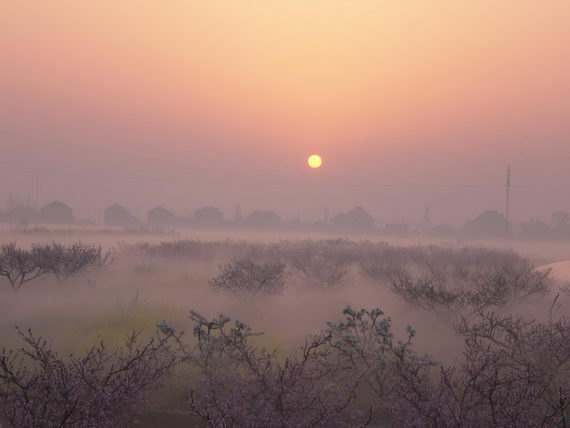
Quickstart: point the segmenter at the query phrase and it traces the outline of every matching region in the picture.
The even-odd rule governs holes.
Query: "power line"
[[[505,231],[508,237],[510,233],[510,206],[511,184],[511,169],[510,164],[507,169],[505,188]]]

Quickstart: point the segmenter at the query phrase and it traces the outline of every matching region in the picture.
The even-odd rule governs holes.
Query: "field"
[[[438,427],[567,426],[570,371],[570,328],[566,319],[570,297],[565,287],[570,249],[562,245],[513,242],[453,242],[404,239],[390,242],[343,236],[220,235],[213,232],[187,235],[144,235],[75,230],[2,235],[1,272],[9,265],[9,244],[31,263],[30,281],[10,281],[5,274],[0,280],[0,339],[4,352],[0,367],[0,408],[5,426],[26,427],[141,426],[146,427],[257,426],[369,426]],[[75,247],[100,251],[84,263],[75,262],[67,249]],[[83,360],[95,350],[101,350],[101,361]],[[139,334],[131,349],[124,343],[133,331]],[[71,406],[71,395],[81,392],[82,401]],[[108,373],[128,362],[111,382]],[[27,342],[28,354],[17,351]]]

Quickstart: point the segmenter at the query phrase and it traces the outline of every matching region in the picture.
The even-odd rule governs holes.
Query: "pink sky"
[[[122,201],[139,213],[159,203],[183,212],[204,204],[216,204],[229,211],[239,201],[246,211],[255,207],[275,208],[289,215],[315,216],[326,206],[335,211],[361,203],[387,222],[397,219],[420,220],[425,205],[431,206],[435,220],[457,221],[485,209],[502,209],[501,187],[507,163],[514,168],[514,217],[545,216],[557,208],[570,209],[570,4],[565,0],[470,1],[444,0],[389,1],[375,0],[157,1],[143,0],[53,1],[20,1],[0,5],[0,149],[0,200],[10,193],[33,193],[34,177],[40,177],[42,201],[58,198],[77,206],[81,215],[93,215],[110,202]],[[321,152],[326,164],[321,171],[307,171],[304,159],[312,152]]]

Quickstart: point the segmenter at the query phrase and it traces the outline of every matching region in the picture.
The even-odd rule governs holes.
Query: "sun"
[[[321,167],[323,162],[323,161],[320,155],[316,154],[313,154],[308,157],[307,162],[308,166],[313,169],[317,169]]]

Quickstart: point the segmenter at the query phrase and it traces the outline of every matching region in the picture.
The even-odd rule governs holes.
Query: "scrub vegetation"
[[[567,317],[570,296],[547,269],[537,269],[532,260],[511,251],[486,248],[439,246],[395,246],[384,243],[342,240],[260,242],[188,241],[122,244],[107,252],[93,244],[39,244],[21,248],[15,243],[3,245],[0,254],[0,332],[2,339],[0,358],[0,419],[2,426],[15,427],[278,427],[567,427],[570,423],[570,321]]]

